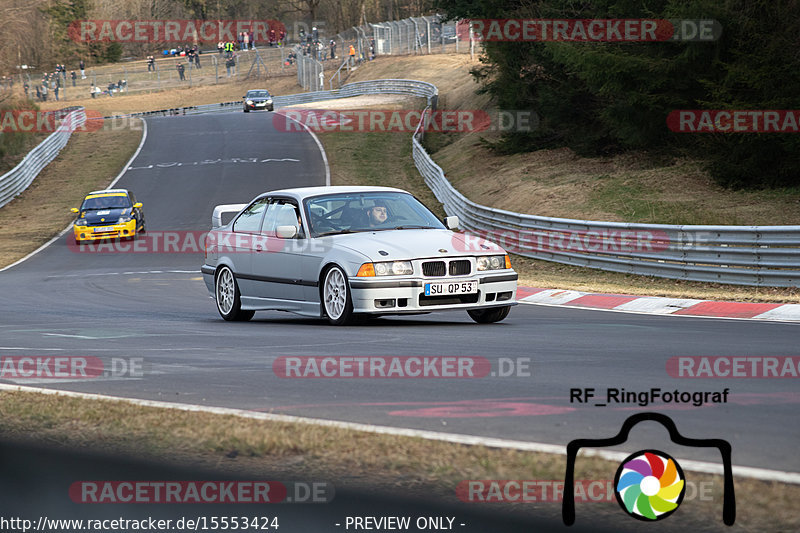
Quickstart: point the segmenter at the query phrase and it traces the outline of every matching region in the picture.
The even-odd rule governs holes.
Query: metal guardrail
[[[685,280],[743,285],[793,287],[800,286],[800,226],[745,226],[667,225],[589,221],[536,216],[487,207],[471,201],[458,192],[448,181],[442,169],[433,161],[420,142],[431,114],[427,108],[413,137],[413,157],[417,168],[448,214],[458,216],[463,228],[499,244],[510,251],[527,257],[610,271]]]
[[[603,270],[684,280],[758,286],[800,287],[800,226],[743,226],[669,225],[605,222],[545,217],[512,212],[480,205],[463,196],[448,181],[443,170],[432,159],[420,142],[429,123],[431,110],[436,110],[438,90],[432,83],[410,80],[374,80],[347,84],[338,89],[274,97],[275,106],[279,107],[345,97],[373,94],[403,94],[427,98],[428,105],[412,139],[413,158],[417,168],[448,214],[458,216],[464,229],[498,243],[511,252],[528,257]],[[150,113],[186,114],[238,110],[241,101]]]
[[[276,109],[293,105],[302,104],[333,99],[366,95],[385,94],[401,94],[410,96],[423,97],[427,99],[427,105],[435,109],[438,102],[438,90],[435,85],[425,82],[414,80],[392,79],[356,82],[347,84],[338,89],[286,95],[274,96],[273,102]],[[221,103],[173,108],[129,114],[125,117],[140,117],[186,115],[240,111],[242,107],[242,100]],[[104,118],[110,119],[122,117],[118,115]]]
[[[81,107],[54,112],[61,122],[56,130],[26,155],[24,159],[14,168],[0,177],[0,208],[7,204],[28,187],[45,166],[53,160],[67,143],[72,133],[86,121],[85,109]]]

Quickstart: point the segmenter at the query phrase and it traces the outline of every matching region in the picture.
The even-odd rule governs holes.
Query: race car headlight
[[[507,256],[501,255],[494,256],[481,256],[477,258],[477,270],[480,271],[492,270],[510,268],[507,265]]]
[[[253,101],[252,100],[248,100],[245,102],[249,105],[253,105]]]
[[[376,276],[403,275],[408,275],[413,274],[413,268],[411,262],[407,261],[395,261],[391,262],[384,262],[374,263]]]
[[[273,100],[271,99],[267,99],[266,102],[268,104],[272,104],[273,102]]]
[[[132,220],[132,217],[128,215],[124,215],[126,216],[121,216],[118,221],[119,224],[121,224],[129,222]]]
[[[87,221],[84,219],[77,219],[74,223],[75,226],[87,226]]]

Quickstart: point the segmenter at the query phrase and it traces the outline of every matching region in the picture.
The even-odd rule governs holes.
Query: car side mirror
[[[139,202],[138,202],[134,204],[133,207],[134,208],[138,209],[143,207],[143,204]]]
[[[73,213],[79,213],[79,209],[77,208],[72,208],[69,210]]]
[[[459,227],[459,220],[457,216],[447,216],[449,217],[445,217],[444,222],[447,228],[451,230],[457,230]]]
[[[285,239],[292,239],[298,234],[298,230],[297,226],[289,225],[284,226],[278,226],[276,229],[276,234],[278,238]]]

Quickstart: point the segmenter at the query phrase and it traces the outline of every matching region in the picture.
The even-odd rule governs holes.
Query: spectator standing
[[[79,69],[81,73],[81,79],[86,79],[85,70],[85,63],[83,59],[81,59],[79,65]]]
[[[25,81],[23,85],[23,87],[26,99],[29,98],[29,85],[27,81]]]
[[[179,74],[180,80],[185,81],[185,73],[184,75],[185,68],[183,64],[184,63],[178,63],[176,67],[177,70]]]
[[[59,101],[59,93],[61,86],[61,78],[58,73],[56,74],[54,92],[56,101]]]
[[[275,30],[274,29],[270,29],[268,33],[269,42],[269,46],[272,47],[275,45],[277,39]]]
[[[336,49],[336,43],[334,39],[331,39],[329,44],[330,48],[330,55],[331,59],[336,59],[336,53],[335,55]]]
[[[238,39],[239,49],[240,51],[243,50],[244,40],[244,33],[242,32],[241,31],[238,35]]]
[[[194,55],[195,65],[197,69],[201,69],[200,59],[199,57],[201,52],[200,51],[196,44],[194,50]]]
[[[355,58],[356,54],[355,47],[351,44],[349,47],[349,58],[350,66],[355,66]]]
[[[226,66],[227,76],[230,78],[232,70],[235,74],[236,56],[235,51],[226,61]]]
[[[223,41],[219,41],[217,44],[217,48],[219,55],[223,55],[225,43]]]
[[[41,89],[41,93],[42,101],[46,102],[48,93],[47,81],[46,79],[42,81]]]
[[[251,30],[249,33],[249,39],[250,47],[251,49],[255,49],[255,39],[254,32]]]
[[[71,76],[72,86],[75,87],[76,87],[76,82],[77,76],[74,70],[71,71]]]
[[[243,31],[242,36],[243,49],[247,50],[248,48],[249,50],[250,37],[248,33]]]
[[[42,101],[42,95],[40,86],[37,85],[36,88],[36,97],[38,101]]]
[[[148,57],[147,55],[147,60],[148,72],[153,71],[155,71],[155,62],[154,57],[153,55],[149,55]]]

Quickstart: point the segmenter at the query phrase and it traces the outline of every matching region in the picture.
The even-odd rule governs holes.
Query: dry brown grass
[[[565,464],[564,456],[473,446],[459,446],[444,442],[377,434],[320,426],[254,420],[240,417],[136,406],[124,402],[88,400],[33,393],[7,392],[0,395],[0,429],[5,437],[26,442],[47,442],[67,448],[78,448],[96,453],[122,454],[173,464],[214,468],[223,471],[258,477],[281,476],[332,480],[337,488],[367,488],[380,491],[423,495],[430,499],[456,501],[455,488],[462,480],[563,480]],[[800,496],[800,486],[736,479],[737,526],[746,531],[797,531],[800,521],[791,504]],[[692,482],[712,482],[713,501],[690,501],[670,521],[672,525],[697,530],[721,530],[721,479],[717,476],[689,473]],[[580,458],[577,464],[576,479],[612,479],[618,464],[595,458]],[[508,506],[510,510],[535,513],[537,517],[557,518],[560,514],[560,503],[529,503]],[[585,510],[601,521],[618,517],[619,509],[613,504],[593,503]]]
[[[141,122],[136,118],[126,129],[103,129],[89,133],[75,133],[57,158],[42,171],[27,190],[0,210],[0,266],[11,264],[46,242],[61,231],[75,217],[68,209],[78,206],[87,192],[106,187],[120,171],[136,149],[141,139]]]

